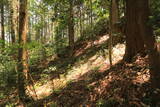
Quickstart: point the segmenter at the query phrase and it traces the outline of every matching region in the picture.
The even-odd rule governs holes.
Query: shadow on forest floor
[[[75,45],[74,53],[72,57],[68,57],[66,53],[68,53],[69,49],[66,46],[65,53],[61,53],[63,54],[59,57],[54,57],[53,60],[50,60],[51,58],[50,59],[49,57],[49,61],[44,60],[43,63],[39,64],[35,67],[31,68],[31,72],[33,73],[33,77],[37,82],[41,77],[41,75],[45,74],[46,72],[42,72],[46,69],[50,68],[56,68],[56,70],[51,70],[51,73],[46,75],[50,75],[51,79],[58,78],[62,74],[67,74],[70,69],[75,66],[78,62],[83,61],[83,63],[87,62],[89,59],[98,53],[100,53],[105,57],[107,52],[105,50],[107,49],[108,51],[108,44],[109,42],[108,35],[104,35],[102,36],[98,36],[93,40],[94,39],[89,39],[85,41],[78,41]],[[120,38],[114,37],[113,40],[114,41],[113,46],[114,46],[119,43],[123,43],[123,42],[122,38]],[[38,73],[39,75],[34,75]]]
[[[97,107],[127,107],[142,107],[149,107],[147,106],[153,107],[160,106],[159,104],[160,99],[155,99],[157,100],[156,105],[151,96],[152,96],[156,90],[151,89],[149,78],[150,78],[149,71],[147,56],[143,58],[137,55],[134,59],[132,63],[119,62],[111,67],[112,68],[107,67],[101,68],[95,65],[95,68],[91,69],[78,77],[73,81],[68,82],[65,86],[57,90],[53,90],[50,95],[47,96],[29,103],[28,102],[28,107]],[[35,80],[39,81],[42,77],[40,76],[46,73],[49,78],[53,80],[53,79],[58,78],[62,74],[68,73],[68,72],[72,67],[76,66],[77,62],[83,61],[83,63],[87,62],[91,57],[95,55],[100,51],[104,50],[108,48],[108,38],[102,42],[98,42],[99,40],[81,42],[76,44],[75,53],[73,58],[60,57],[54,58],[54,60],[50,60],[40,68],[36,68],[32,69],[33,74],[32,75]],[[55,67],[56,71],[53,70],[49,73],[44,72],[44,69],[48,69],[50,67]],[[119,41],[114,43],[115,46]],[[42,91],[47,91],[46,89]]]
[[[54,92],[49,96],[34,102],[29,106],[44,107],[42,106],[52,107],[56,106],[57,107],[110,107],[127,107],[140,107],[148,107],[146,106],[156,107],[156,104],[154,104],[151,95],[153,91],[150,87],[149,76],[149,72],[147,64],[148,62],[146,57],[144,58],[137,56],[137,57],[133,63],[126,63],[120,62],[116,64],[109,69],[99,70],[91,70],[80,77],[75,81],[70,83],[64,88],[58,91],[59,92]],[[158,103],[157,106],[158,107]]]
[[[94,106],[101,107],[125,107],[126,105],[129,107],[143,107],[150,106],[152,107],[159,106],[158,104],[160,100],[158,98],[155,104],[152,97],[154,90],[150,88],[150,84],[149,80],[150,76],[149,73],[147,56],[143,58],[137,55],[132,63],[126,63],[120,62],[114,65],[110,68],[99,69],[99,68],[90,70],[84,74],[80,76],[74,81],[72,81],[69,83],[64,87],[55,91],[55,90],[48,96],[38,100],[33,103],[30,104],[30,106],[36,106],[34,105],[41,107],[45,106],[52,107],[56,106],[57,107],[96,107]],[[50,66],[56,66],[57,70],[61,71],[62,70],[64,72],[57,72],[60,74],[67,73],[67,70],[70,69],[69,64],[72,68],[79,60],[83,60],[84,64],[87,61],[99,51],[103,49],[105,46],[105,49],[108,48],[108,43],[107,45],[108,40],[106,40],[106,41],[100,44],[95,45],[91,45],[86,48],[88,44],[86,44],[91,42],[87,41],[85,45],[85,43],[79,44],[79,48],[75,50],[81,50],[82,48],[82,51],[77,51],[81,54],[75,54],[73,58],[74,59],[62,58],[58,58],[54,60],[49,63]],[[51,75],[55,75],[54,73]],[[94,43],[93,40],[92,43]]]
[[[63,75],[67,75],[68,71],[70,71],[72,68],[73,67],[77,66],[78,62],[86,63],[89,59],[95,55],[102,54],[104,54],[103,56],[105,56],[106,52],[105,50],[108,49],[108,35],[104,35],[102,36],[98,36],[93,40],[94,39],[89,39],[85,41],[79,41],[75,44],[75,48],[73,57],[72,58],[68,58],[67,56],[56,57],[52,58],[52,56],[51,56],[45,60],[32,67],[31,68],[31,75],[33,78],[35,83],[38,82],[46,80],[47,81],[52,80],[57,78],[61,78],[58,76]],[[115,45],[120,42],[122,42],[119,38],[118,41],[116,36],[114,41],[115,41],[114,45]],[[85,75],[89,75],[87,74],[92,71],[98,70],[99,67],[96,68],[96,64],[95,67],[93,70],[86,71],[89,72],[85,74]],[[5,104],[8,101],[13,99],[11,98],[7,100],[3,103]],[[51,70],[48,68],[56,68],[56,70],[51,69]],[[46,72],[43,70],[48,70],[51,72]],[[43,75],[46,75],[47,77],[48,78],[44,78]],[[68,51],[68,48],[66,48],[66,51]],[[77,81],[79,85],[81,84]],[[88,83],[89,82],[87,82],[86,87]],[[98,75],[100,74],[98,73],[97,73]],[[90,88],[89,86],[88,89]],[[101,56],[103,55],[99,55]],[[43,84],[42,85],[43,87]]]

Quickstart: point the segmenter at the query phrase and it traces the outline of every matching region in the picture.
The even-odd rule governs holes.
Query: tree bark
[[[140,30],[142,31],[141,34],[144,40],[144,42],[146,46],[146,48],[149,53],[149,60],[150,68],[151,80],[153,87],[158,88],[160,89],[160,84],[159,86],[160,80],[160,55],[157,45],[155,38],[153,34],[153,30],[151,26],[148,23],[147,25],[150,13],[149,6],[149,0],[137,0],[137,6],[139,10],[138,18],[138,20],[139,18],[138,23],[142,23],[138,25],[140,25]],[[144,17],[140,17],[140,15],[142,16]]]
[[[145,50],[144,45],[144,41],[142,37],[142,34],[140,28],[138,21],[139,20],[137,16],[137,15],[139,11],[137,8],[137,2],[134,0],[127,0],[126,3],[126,28],[125,26],[126,30],[125,34],[126,36],[126,45],[125,54],[123,59],[128,62],[130,62],[134,56],[138,53],[143,53]]]
[[[151,80],[152,86],[155,88],[160,88],[159,81],[160,83],[160,55],[156,41],[154,36],[152,27],[148,24],[149,14],[150,16],[149,4],[149,0],[127,0],[126,3],[126,42],[126,52],[124,57],[127,61],[131,59],[132,57],[138,53],[144,52],[146,48],[149,56],[149,60]]]
[[[93,27],[93,9],[91,8],[93,8],[92,4],[93,6],[92,0],[89,0],[90,4],[89,2],[90,6],[90,16],[89,14],[90,18],[91,30]]]
[[[17,0],[11,0],[11,37],[12,43],[15,43],[17,34],[17,9],[16,11],[17,5]]]
[[[112,38],[117,32],[118,34],[118,31],[115,25],[118,21],[119,19],[119,15],[118,4],[118,0],[111,0],[110,11],[110,23],[109,27],[110,25],[109,39],[110,43],[109,41],[109,60],[111,67],[112,65]]]
[[[4,49],[5,45],[5,36],[4,23],[4,1],[2,0],[2,2],[0,6],[1,6],[1,33],[2,43],[3,41],[2,46]]]
[[[19,43],[18,58],[18,89],[19,99],[20,105],[21,103],[24,107],[25,105],[25,100],[27,97],[26,93],[25,92],[25,84],[28,77],[28,71],[29,73],[28,64],[28,53],[26,48],[27,36],[27,28],[28,30],[27,26],[28,22],[27,9],[27,0],[20,0],[20,4],[19,19]]]
[[[111,22],[112,34],[114,34],[118,33],[117,29],[115,25],[119,20],[119,7],[118,9],[119,5],[119,0],[111,0]]]
[[[153,34],[153,30],[151,26],[148,22],[150,13],[149,4],[149,0],[126,0],[126,50],[124,58],[124,60],[129,61],[133,58],[133,56],[137,54],[138,53],[143,53],[145,50],[148,54],[149,58],[150,74],[150,78],[152,87],[152,89],[160,89],[160,84],[159,86],[160,80],[160,54],[159,45],[158,47],[155,38]],[[158,104],[158,103],[160,99],[160,93],[157,91],[153,91],[152,96],[152,102],[154,105]]]
[[[80,16],[80,29],[79,27],[80,31],[80,36],[82,36],[82,30],[83,32],[82,27],[82,8],[83,7],[79,6]]]
[[[69,2],[69,18],[68,22],[69,20],[68,25],[68,31],[69,35],[68,33],[69,37],[69,44],[70,50],[70,54],[72,57],[74,46],[74,18],[73,5],[73,1],[71,0]]]

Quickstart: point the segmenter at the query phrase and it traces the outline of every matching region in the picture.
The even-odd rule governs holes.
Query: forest
[[[160,0],[0,0],[0,107],[160,107]]]

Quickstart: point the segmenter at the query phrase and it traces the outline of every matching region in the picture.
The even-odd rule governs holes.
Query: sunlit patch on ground
[[[102,44],[103,43],[109,39],[109,35],[105,35],[101,37],[100,36],[99,40],[94,41],[93,44],[95,45]]]
[[[137,73],[137,77],[136,77],[134,81],[133,79],[133,82],[141,84],[148,82],[150,79],[150,75],[149,71],[150,73],[148,66],[149,66],[148,64],[145,68],[144,66],[145,64],[144,60],[147,60],[145,59],[149,57],[147,56],[144,58],[138,57],[135,62],[136,63],[138,63],[138,67],[143,67],[143,69],[139,70]]]
[[[113,47],[112,59],[113,57],[113,65],[111,68],[110,66],[108,58],[107,50],[103,51],[106,55],[99,53],[99,52],[88,58],[86,61],[84,60],[77,61],[65,75],[61,75],[57,78],[56,79],[48,80],[46,84],[43,85],[36,88],[36,92],[38,96],[38,99],[40,99],[45,102],[47,102],[45,106],[49,106],[53,103],[59,106],[64,106],[68,107],[75,106],[81,106],[85,105],[86,106],[93,107],[97,105],[114,103],[120,105],[126,105],[126,101],[129,105],[138,105],[142,106],[143,105],[148,106],[143,102],[139,102],[143,99],[147,99],[146,92],[149,90],[145,90],[146,88],[144,84],[149,83],[149,79],[150,77],[149,73],[147,56],[143,58],[138,55],[135,57],[132,63],[119,62],[123,57],[125,49],[125,48],[124,44],[118,44]],[[45,100],[48,97],[53,99],[49,101]]]
[[[94,46],[95,46],[105,43],[105,41],[107,45],[107,42],[106,42],[109,38],[109,35],[105,35],[101,36],[98,40],[93,41],[89,41],[82,45],[84,45],[83,47],[81,44],[81,48],[75,51],[75,56],[78,56],[84,53],[85,51],[86,50]]]
[[[46,80],[48,81],[43,85],[37,86],[35,89],[36,93],[38,97],[38,99],[41,99],[50,95],[53,91],[58,89],[63,88],[67,85],[68,82],[77,81],[82,76],[88,72],[91,72],[87,74],[90,75],[90,74],[99,71],[97,72],[102,72],[109,68],[109,62],[107,52],[109,50],[106,50],[104,54],[106,54],[104,58],[104,55],[102,54],[96,54],[88,59],[88,60],[84,62],[83,60],[77,63],[70,69],[66,75],[62,75],[58,78],[50,80]],[[124,53],[125,47],[123,44],[118,44],[114,47],[113,48],[113,62],[114,64],[118,62],[118,61],[122,59]],[[103,44],[107,39],[108,41],[108,35],[103,35],[105,36],[100,37],[100,39],[93,42],[94,43],[93,46]],[[36,100],[35,92],[31,91],[30,92],[29,94],[33,96]],[[90,48],[91,48],[92,45],[89,43],[84,49],[84,50]],[[85,76],[84,78],[86,78]]]
[[[118,61],[122,59],[125,52],[125,45],[123,44],[118,44],[114,47],[113,48],[113,62],[114,64],[118,62]]]

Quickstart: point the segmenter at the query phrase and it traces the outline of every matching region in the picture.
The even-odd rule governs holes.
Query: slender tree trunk
[[[118,31],[115,25],[118,21],[119,19],[119,12],[118,8],[119,10],[118,5],[118,0],[111,0],[110,11],[110,25],[109,40],[110,40],[109,45],[109,61],[111,66],[112,64],[112,46],[113,48],[112,43],[113,41],[112,40],[113,36],[117,33],[118,33]]]
[[[84,33],[85,21],[85,14],[84,5],[82,5],[82,9],[81,13],[82,17],[82,37]]]
[[[47,29],[48,40],[51,40],[51,28],[50,17],[48,15],[47,25],[48,31]]]
[[[90,18],[91,30],[93,27],[93,9],[91,8],[93,8],[92,4],[93,6],[92,1],[93,0],[88,1],[90,2]]]
[[[112,0],[111,3],[111,22],[112,34],[114,35],[118,33],[117,29],[115,25],[119,20],[119,7],[118,9],[119,5],[119,0]]]
[[[69,21],[68,19],[69,23],[68,21],[68,26],[69,40],[70,54],[72,57],[74,46],[74,19],[73,6],[73,1],[70,0],[69,3]]]
[[[5,36],[4,23],[4,1],[2,0],[1,3],[0,7],[1,5],[1,37],[3,42],[2,46],[4,49],[5,45]]]
[[[27,18],[29,19],[29,24],[28,22],[29,25],[28,26],[29,30],[28,28],[29,32],[28,30],[28,36],[27,41],[30,42],[32,41],[32,25],[33,21],[31,17]]]
[[[80,17],[80,24],[79,22],[80,26],[80,36],[82,36],[82,10],[80,6],[79,5]]]
[[[26,47],[27,37],[27,28],[28,30],[27,26],[28,22],[27,9],[27,0],[20,0],[20,4],[19,19],[19,44],[20,46],[18,52],[18,87],[19,101],[22,106],[25,106],[25,100],[27,96],[25,92],[25,85],[26,81],[28,78],[28,71],[29,73],[28,64],[28,55]]]
[[[16,20],[17,26],[16,25],[17,33],[17,34],[15,38],[16,38],[17,42],[19,41],[19,18],[20,6],[20,0],[17,0],[16,11],[17,9],[16,13],[17,12]]]
[[[7,31],[6,29],[7,35],[4,37],[6,38],[5,42],[11,43],[11,18],[10,14],[11,16],[10,11],[10,5],[7,5],[5,10],[7,10],[5,11],[9,13],[7,18],[6,16],[5,19],[6,22],[5,23],[7,26]]]
[[[109,9],[110,9],[109,23],[109,62],[111,67],[112,65],[112,2],[111,0],[111,5]]]
[[[16,21],[17,23],[17,13],[16,8],[17,4],[17,0],[11,0],[11,37],[12,43],[15,43],[17,34],[17,26],[16,28],[17,24]]]

